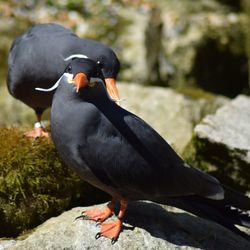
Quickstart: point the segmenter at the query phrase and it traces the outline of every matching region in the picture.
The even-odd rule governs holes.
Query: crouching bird
[[[120,233],[124,216],[129,200],[148,200],[181,208],[195,214],[215,221],[237,233],[241,233],[234,224],[250,227],[250,220],[248,214],[237,208],[237,204],[242,207],[249,208],[250,204],[248,197],[242,204],[237,195],[233,198],[228,191],[224,189],[218,180],[184,162],[161,136],[149,125],[140,118],[117,105],[109,97],[106,91],[104,78],[100,68],[94,61],[87,59],[75,59],[69,65],[58,83],[54,88],[58,87],[53,98],[51,117],[52,137],[57,149],[66,163],[72,168],[86,181],[112,195],[112,201],[103,209],[91,209],[83,212],[83,216],[100,223],[100,231],[95,238],[103,236],[111,239],[113,243],[117,240]],[[121,205],[117,219],[106,222],[104,221],[114,213],[114,206],[118,201]]]
[[[50,88],[60,77],[71,60],[75,58],[89,58],[99,63],[103,73],[109,94],[115,101],[119,102],[119,94],[115,84],[115,81],[120,68],[120,63],[114,51],[100,42],[88,39],[81,39],[70,30],[58,24],[49,23],[35,25],[14,40],[9,53],[8,62],[8,71],[7,84],[10,94],[35,110],[37,121],[34,130],[30,131],[25,134],[28,137],[48,136],[41,123],[41,118],[44,110],[51,106],[53,96],[53,92],[41,92],[35,91],[35,87],[46,88]]]

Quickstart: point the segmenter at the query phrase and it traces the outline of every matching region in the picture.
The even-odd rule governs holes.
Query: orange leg
[[[115,221],[107,222],[101,224],[101,229],[99,233],[97,233],[96,238],[97,239],[102,236],[111,239],[112,244],[114,244],[117,240],[121,231],[121,228],[123,220],[128,203],[127,199],[123,199],[121,200],[120,201],[120,210],[118,216],[118,217]]]
[[[46,137],[49,137],[49,133],[45,131],[46,130],[42,127],[37,127],[35,126],[33,130],[25,132],[24,135],[25,137],[30,138]]]
[[[49,137],[49,133],[47,132],[46,132],[41,123],[41,115],[40,113],[36,113],[38,122],[36,122],[33,130],[29,131],[28,131],[25,133],[24,134],[25,137],[30,138],[47,137]]]

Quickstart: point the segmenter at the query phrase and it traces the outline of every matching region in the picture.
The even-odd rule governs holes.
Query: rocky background
[[[250,55],[250,1],[219,0],[181,1],[167,0],[118,0],[98,1],[78,0],[6,1],[0,0],[0,193],[0,249],[110,249],[110,242],[105,239],[94,240],[96,229],[94,223],[78,221],[74,222],[74,218],[84,209],[79,207],[105,202],[110,197],[83,182],[62,162],[51,141],[46,139],[30,141],[23,138],[23,131],[32,127],[35,117],[32,110],[9,95],[5,83],[6,79],[8,51],[14,38],[35,23],[56,22],[72,29],[80,36],[99,40],[113,48],[119,57],[122,67],[118,80],[118,87],[123,101],[121,105],[139,115],[155,128],[173,147],[181,156],[191,164],[212,174],[229,186],[246,194],[250,193],[250,99],[249,95],[250,71],[249,61]],[[126,221],[127,225],[114,249],[210,249],[250,249],[250,245],[246,240],[211,222],[195,217],[180,210],[151,203],[137,202],[130,206]],[[49,120],[49,109],[44,118]]]

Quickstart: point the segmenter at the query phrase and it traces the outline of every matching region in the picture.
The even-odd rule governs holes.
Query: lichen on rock
[[[250,188],[250,177],[249,173],[250,163],[250,146],[249,142],[250,138],[250,129],[249,131],[250,115],[249,109],[250,103],[250,98],[242,95],[217,110],[216,114],[206,116],[195,128],[194,137],[185,150],[184,156],[187,161],[218,177],[223,183],[242,191],[249,192]]]

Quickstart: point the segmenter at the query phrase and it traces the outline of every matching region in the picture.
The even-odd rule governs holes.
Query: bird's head
[[[70,84],[74,84],[76,87],[76,92],[79,92],[80,89],[89,86],[93,86],[93,85],[98,82],[102,82],[106,86],[105,82],[104,77],[102,73],[101,68],[98,62],[97,63],[90,59],[86,58],[74,58],[68,65],[65,70],[63,74],[53,86],[47,89],[41,88],[34,88],[38,91],[49,92],[54,90],[58,87],[61,82],[62,79],[66,80],[66,82]]]
[[[40,88],[36,88],[36,90],[40,91],[49,92],[55,90],[58,86],[60,82],[63,77],[66,77],[67,82],[76,86],[76,92],[79,92],[80,89],[88,86],[92,86],[96,84],[95,83],[99,82],[103,83],[106,87],[109,94],[116,102],[119,102],[119,97],[117,89],[115,85],[116,84],[109,84],[109,81],[107,84],[102,72],[101,64],[92,60],[88,58],[74,58],[68,65],[66,68],[64,73],[61,77],[51,88],[47,89]],[[117,97],[118,98],[113,98],[113,96]]]
[[[73,60],[72,60],[70,64],[66,67],[65,72],[66,77],[67,75],[67,79],[68,83],[72,83],[76,86],[76,90],[78,93],[80,89],[88,86],[92,86],[96,83],[99,82],[103,82],[101,83],[105,84],[105,81],[100,67],[99,64],[89,59],[77,58]]]

